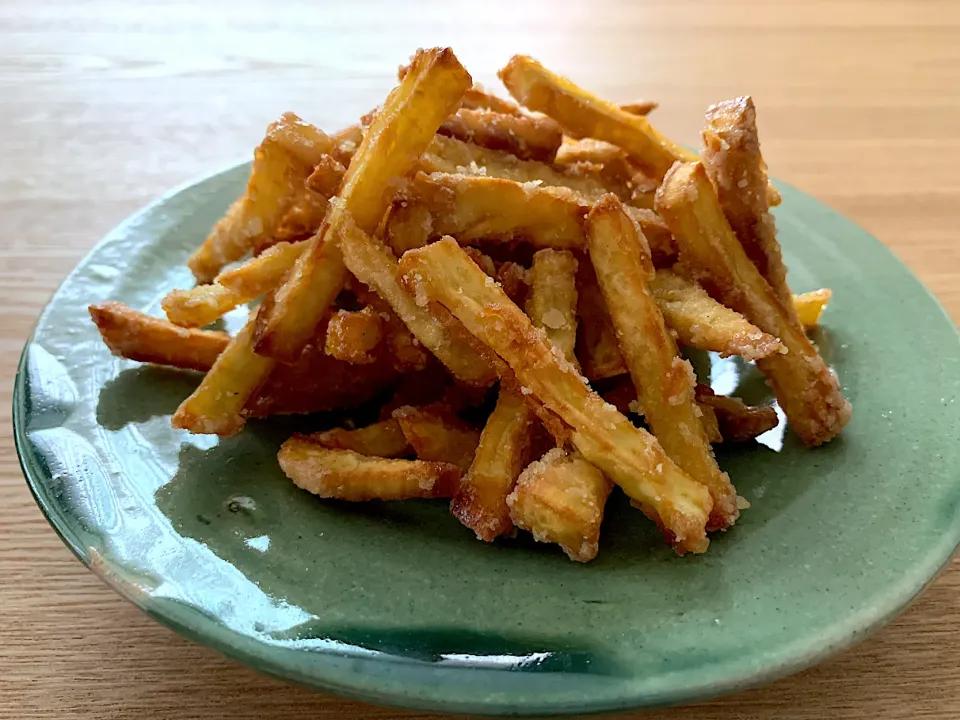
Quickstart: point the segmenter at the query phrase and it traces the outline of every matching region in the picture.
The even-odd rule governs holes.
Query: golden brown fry
[[[576,285],[578,262],[570,252],[544,249],[535,253],[530,273],[532,288],[526,304],[526,311],[535,327],[543,328],[547,337],[567,359],[573,360],[577,333],[577,317],[576,312],[578,296]]]
[[[615,406],[624,415],[633,414],[643,416],[642,408],[637,398],[637,393],[631,378],[627,375],[619,379],[613,386],[602,393],[603,398]],[[695,395],[701,414],[700,418],[710,443],[715,444],[721,442],[725,439],[721,432],[718,416],[713,406],[701,401],[700,391],[704,386],[697,384],[695,391]],[[743,406],[747,410],[754,409]]]
[[[555,163],[565,168],[576,167],[596,167],[599,176],[621,199],[641,208],[652,209],[657,182],[648,177],[623,149],[608,143],[590,138],[577,140],[567,137],[556,155]],[[598,194],[590,199],[595,200],[599,198]],[[628,192],[619,189],[624,187]]]
[[[531,58],[517,55],[497,74],[516,100],[530,109],[542,112],[557,121],[567,134],[575,138],[591,137],[608,142],[623,148],[641,165],[650,177],[659,181],[674,162],[696,160],[696,155],[669,140],[656,131],[645,117],[632,114],[583,90],[567,79],[553,73]]]
[[[748,95],[712,106],[706,112],[706,126],[703,132],[702,163],[716,190],[722,210],[746,254],[769,284],[791,318],[799,323],[793,304],[793,297],[787,282],[787,271],[782,259],[781,249],[776,237],[775,221],[769,211],[770,205],[768,195],[769,179],[761,156],[754,102]]]
[[[391,92],[373,124],[368,128],[347,172],[338,203],[332,205],[323,226],[311,240],[282,285],[264,301],[256,324],[256,352],[280,359],[295,359],[315,334],[322,317],[342,288],[348,273],[338,244],[345,219],[351,218],[364,233],[374,233],[396,190],[396,180],[407,173],[430,142],[441,123],[458,105],[464,91],[471,85],[471,78],[449,48],[418,51],[403,82]]]
[[[478,249],[473,247],[467,247],[463,249],[477,265],[488,275],[492,277],[496,276],[496,267],[494,261],[487,255]]]
[[[531,281],[529,270],[516,263],[507,261],[499,264],[496,269],[495,278],[509,298],[519,306],[524,306],[529,293]]]
[[[356,124],[345,128],[332,136],[334,143],[334,147],[331,154],[344,168],[349,166],[355,153],[362,143],[364,136],[365,128],[359,124]]]
[[[589,388],[576,370],[494,283],[487,284],[487,277],[449,237],[425,247],[405,254],[400,263],[405,282],[446,307],[480,340],[492,348],[509,366],[518,379],[548,410],[556,414],[572,429],[571,440],[582,455],[622,487],[663,530],[678,553],[704,551],[709,543],[704,529],[712,504],[708,491],[684,473],[665,453],[655,438],[635,426]]]
[[[701,420],[702,413],[694,401],[695,376],[690,364],[679,356],[676,344],[667,329],[662,315],[648,287],[652,266],[632,222],[615,196],[609,195],[597,202],[586,219],[590,258],[615,328],[619,346],[631,375],[646,421],[668,456],[693,478],[709,490],[714,503],[706,529],[718,530],[733,526],[738,516],[736,491],[727,475],[718,466]]]
[[[161,319],[152,317],[120,303],[111,301],[89,306],[90,315],[100,332],[104,342],[114,355],[137,361],[203,371],[209,370],[228,343],[230,338],[226,333],[182,328]]]
[[[447,136],[495,150],[505,151],[522,160],[552,161],[562,141],[562,133],[559,126],[550,118],[503,113],[487,110],[461,108],[440,126],[438,133]]]
[[[657,270],[655,278],[650,283],[650,289],[668,327],[676,332],[678,342],[682,345],[706,351],[718,352],[723,356],[738,355],[747,360],[755,360],[782,351],[782,345],[775,337],[763,332],[749,322],[740,314],[722,305],[708,295],[706,291],[694,282],[668,270]]]
[[[308,435],[309,440],[329,449],[351,450],[362,455],[387,458],[398,458],[413,454],[413,450],[406,438],[398,421],[394,419],[388,419],[357,429],[352,430],[337,428]]]
[[[725,441],[743,442],[754,438],[776,427],[778,423],[776,411],[770,407],[757,407],[747,406],[740,398],[716,395],[708,386],[698,384],[695,391],[697,400],[702,409],[713,409],[720,433]]]
[[[723,442],[724,439],[721,432],[718,417],[714,407],[705,403],[696,402],[700,413],[700,419],[709,443],[716,444]]]
[[[399,283],[397,276],[397,261],[388,248],[371,238],[346,217],[341,222],[339,238],[345,263],[355,277],[379,294],[406,325],[417,339],[443,363],[454,376],[467,383],[482,386],[492,385],[496,378],[496,371],[480,352],[473,341],[441,307],[433,311],[419,304]]]
[[[377,293],[358,282],[353,282],[352,287],[353,291],[360,303],[373,308],[380,316],[385,345],[396,370],[402,373],[423,370],[430,361],[431,355],[413,335],[401,319],[395,314],[391,308]]]
[[[270,242],[276,225],[294,203],[306,192],[304,181],[323,154],[332,151],[333,141],[320,130],[304,122],[293,113],[285,113],[280,119],[269,126],[265,138],[255,151],[252,170],[245,195],[233,204],[226,214],[215,226],[206,240],[188,261],[188,265],[199,282],[210,282],[224,266],[239,259],[252,250]]]
[[[850,419],[851,407],[841,392],[837,378],[827,367],[800,327],[783,306],[772,289],[747,256],[725,218],[713,187],[700,162],[676,165],[664,180],[657,196],[657,207],[668,223],[679,245],[684,264],[710,294],[724,304],[739,312],[765,332],[779,338],[786,351],[757,361],[757,365],[767,377],[791,425],[804,442],[810,445],[818,445],[836,436]]]
[[[530,445],[532,428],[535,418],[520,395],[501,385],[497,404],[486,422],[470,468],[463,478],[451,504],[451,512],[461,523],[475,532],[478,539],[489,542],[513,529],[507,504],[507,497],[523,468]]]
[[[659,103],[647,100],[642,100],[631,103],[623,104],[619,106],[621,110],[633,115],[637,115],[646,116],[658,107]]]
[[[348,501],[395,500],[449,497],[456,488],[460,473],[457,467],[445,463],[368,457],[350,450],[331,450],[303,436],[293,436],[281,446],[278,456],[279,463],[284,472],[299,487],[321,497]]]
[[[225,270],[216,277],[213,284],[197,286],[189,290],[172,290],[163,300],[161,304],[170,321],[184,327],[200,327],[208,325],[240,305],[254,300],[275,288],[282,280],[286,272],[303,250],[306,243],[292,243],[281,242],[269,248],[258,256],[235,268]]]
[[[617,343],[612,322],[596,278],[592,265],[588,262],[580,262],[577,276],[578,302],[577,312],[579,319],[576,347],[576,356],[583,368],[584,373],[589,380],[594,381],[625,374],[627,369]]]
[[[473,461],[480,438],[481,433],[455,417],[452,413],[441,410],[435,411],[427,407],[417,408],[407,406],[397,409],[393,414],[393,419],[397,420],[406,439],[416,452],[418,458],[422,460],[450,463],[466,471]]]
[[[470,109],[491,110],[500,113],[505,113],[515,115],[523,115],[521,109],[513,103],[488,92],[480,85],[474,84],[472,88],[468,89],[464,94],[461,107]]]
[[[276,243],[283,242],[296,242],[305,240],[314,235],[321,225],[329,208],[328,196],[322,195],[307,187],[291,205],[278,222],[271,237],[262,239],[254,250],[255,254],[259,254]]]
[[[800,321],[804,327],[809,328],[816,327],[832,296],[832,290],[824,288],[793,296],[793,305]]]
[[[333,197],[339,193],[344,178],[346,174],[346,169],[343,164],[332,155],[328,154],[322,156],[311,174],[305,181],[308,188],[327,198]]]
[[[325,342],[325,351],[328,355],[352,364],[369,364],[377,359],[375,352],[383,336],[382,321],[380,316],[369,306],[357,311],[338,310],[331,318],[327,326]]]
[[[560,448],[555,448],[526,468],[518,479],[516,487],[507,500],[511,516],[518,527],[529,530],[538,542],[557,543],[572,560],[586,563],[596,557],[605,502],[613,486],[603,473],[576,453],[568,455]]]

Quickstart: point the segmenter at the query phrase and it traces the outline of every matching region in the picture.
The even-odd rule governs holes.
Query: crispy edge
[[[324,347],[326,353],[332,357],[353,364],[369,364],[376,361],[377,357],[375,352],[383,337],[383,330],[381,316],[368,306],[358,311],[337,310],[331,317],[327,326]]]
[[[465,472],[471,466],[482,433],[468,425],[449,412],[437,412],[425,407],[418,408],[406,406],[393,411],[392,418],[398,422],[405,437],[421,460],[443,462],[455,465]]]
[[[562,141],[562,132],[558,124],[549,118],[503,113],[490,110],[461,108],[442,123],[438,133],[488,148],[508,152],[522,160],[536,160],[551,163]]]
[[[776,427],[779,421],[776,411],[771,407],[761,407],[749,406],[737,397],[717,395],[707,386],[698,383],[695,392],[697,400],[702,408],[713,408],[719,431],[724,440],[734,442],[746,442]]]
[[[808,329],[818,325],[824,311],[832,298],[832,291],[827,287],[793,296],[793,304],[801,324]]]
[[[343,428],[337,428],[312,434],[308,436],[311,441],[329,449],[351,450],[362,455],[387,458],[399,458],[413,454],[413,450],[406,438],[398,421],[391,418],[367,425],[366,427],[351,430]]]
[[[571,252],[543,248],[534,254],[530,272],[531,286],[525,309],[535,327],[542,327],[548,338],[566,358],[573,360],[577,334],[577,315],[578,295],[576,281],[578,262]]]
[[[580,262],[578,270],[577,280],[578,296],[578,306],[577,311],[579,320],[576,347],[576,356],[587,378],[592,381],[600,380],[625,374],[627,369],[617,343],[611,318],[599,287],[593,267],[589,262]]]

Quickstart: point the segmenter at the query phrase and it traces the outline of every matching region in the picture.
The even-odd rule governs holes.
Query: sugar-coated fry
[[[422,370],[429,364],[431,355],[413,335],[405,324],[385,301],[373,290],[358,282],[353,282],[352,289],[360,303],[373,308],[380,316],[384,341],[393,365],[400,373],[405,373]]]
[[[364,136],[365,128],[359,124],[355,124],[347,127],[336,133],[332,137],[334,142],[334,146],[331,152],[332,156],[345,168],[349,166],[355,153],[362,143]]]
[[[720,430],[720,426],[718,416],[713,406],[699,402],[697,404],[700,415],[700,419],[707,437],[709,443],[716,444],[723,442],[724,439]]]
[[[336,428],[308,435],[309,440],[329,449],[351,450],[362,455],[387,458],[399,458],[413,454],[413,449],[407,440],[398,421],[391,418],[357,429]]]
[[[588,261],[579,263],[577,279],[578,303],[577,313],[579,318],[576,348],[576,357],[582,366],[585,375],[589,380],[594,381],[625,374],[627,370],[616,339],[612,322],[592,266]]]
[[[474,531],[479,539],[488,542],[511,531],[513,527],[506,501],[525,463],[531,440],[531,430],[535,419],[522,397],[509,388],[501,386],[497,402],[484,427],[470,468],[464,476],[451,504],[451,513],[464,525]]]
[[[633,115],[637,115],[646,116],[658,107],[659,103],[647,100],[643,100],[630,103],[622,104],[619,106],[621,110]]]
[[[843,395],[837,379],[745,252],[727,222],[712,184],[700,162],[676,165],[664,180],[657,194],[657,209],[669,224],[678,243],[684,264],[712,296],[742,314],[762,330],[778,338],[786,351],[757,361],[757,365],[767,377],[794,431],[809,445],[818,445],[833,438],[849,420],[852,408]]]
[[[556,164],[565,167],[597,167],[600,178],[622,199],[636,206],[649,209],[653,209],[653,201],[657,183],[645,175],[639,165],[622,149],[609,143],[589,138],[577,140],[566,138],[555,159]],[[616,191],[620,188],[625,188],[630,192]],[[589,199],[598,200],[598,195]]]
[[[443,363],[454,376],[468,383],[483,386],[491,385],[496,380],[496,372],[488,359],[478,352],[468,335],[461,330],[447,312],[439,308],[433,311],[419,304],[399,283],[397,276],[397,261],[388,248],[365,233],[347,217],[341,222],[340,241],[344,260],[354,276],[379,294],[406,325],[417,339]]]
[[[308,188],[327,198],[333,197],[339,193],[346,171],[344,165],[331,154],[320,156],[319,161],[311,174],[305,181]]]
[[[497,353],[510,367],[517,379],[547,408],[572,428],[571,441],[584,457],[622,487],[661,528],[677,552],[703,552],[709,543],[704,529],[713,503],[705,488],[689,477],[668,457],[654,437],[634,425],[590,389],[576,370],[494,283],[487,284],[487,277],[451,239],[445,238],[426,247],[406,253],[400,262],[404,281],[451,311],[472,333]]]
[[[769,182],[765,164],[761,158],[755,108],[752,98],[748,96],[720,103],[709,108],[706,113],[706,126],[703,132],[702,164],[716,189],[721,207],[733,231],[749,258],[769,284],[791,318],[799,323],[792,302],[793,297],[787,282],[787,274],[776,233],[775,221],[771,214],[768,193]]]
[[[793,296],[793,304],[802,325],[807,328],[816,327],[832,296],[832,291],[827,288],[817,290]]]
[[[500,113],[504,113],[516,115],[522,115],[522,112],[518,106],[507,100],[499,97],[488,92],[480,85],[474,84],[472,88],[468,89],[464,94],[461,107],[470,109],[491,110]]]
[[[738,313],[717,302],[699,285],[669,270],[658,270],[650,283],[650,289],[668,327],[676,332],[678,342],[682,345],[702,350],[718,352],[723,356],[738,355],[747,360],[755,360],[782,351],[782,345],[775,337],[763,332]]]
[[[499,264],[496,269],[495,278],[509,298],[519,306],[524,306],[529,293],[531,282],[531,275],[530,271],[517,263],[507,261]]]
[[[596,556],[599,545],[599,536],[605,502],[613,486],[603,473],[577,453],[567,455],[561,448],[555,448],[527,467],[519,477],[516,487],[507,500],[511,516],[518,527],[529,530],[537,541],[558,544],[573,561],[588,562]]]
[[[577,296],[576,279],[578,262],[570,252],[544,249],[534,255],[531,271],[531,290],[526,305],[526,311],[535,326],[543,329],[547,337],[567,359],[573,359],[577,332]]]
[[[104,342],[114,355],[137,361],[203,371],[209,370],[230,341],[226,333],[182,328],[161,319],[152,317],[120,303],[112,301],[89,306],[90,315],[100,332]]]
[[[262,240],[254,249],[255,254],[260,254],[275,243],[282,242],[295,242],[305,240],[313,236],[320,227],[329,209],[329,204],[328,200],[331,195],[323,195],[305,186],[305,190],[290,206],[278,222],[271,236]]]
[[[649,287],[652,266],[639,239],[636,228],[615,196],[609,195],[599,200],[587,217],[587,232],[590,258],[614,325],[619,346],[632,378],[645,419],[668,456],[693,478],[709,490],[714,503],[706,529],[719,530],[733,525],[738,516],[736,491],[727,475],[718,466],[701,420],[702,414],[694,399],[695,375],[688,361],[682,359]]]
[[[284,275],[304,249],[305,243],[294,243],[280,242],[239,266],[221,272],[210,285],[200,285],[188,290],[172,290],[161,303],[169,321],[184,327],[200,327],[208,325],[240,305],[254,300],[272,290],[283,280]]]
[[[368,364],[376,361],[377,357],[375,352],[383,336],[381,316],[368,306],[358,311],[339,310],[332,315],[326,328],[325,351],[328,355],[352,364]]]
[[[405,437],[421,460],[444,462],[455,465],[465,472],[473,461],[480,438],[481,433],[448,412],[436,412],[427,407],[417,408],[407,406],[397,409],[393,414],[393,419],[397,420]]]
[[[332,206],[322,227],[312,239],[282,285],[264,301],[257,321],[256,336],[257,352],[280,359],[294,359],[316,333],[317,326],[344,284],[347,274],[339,246],[339,236],[345,220],[351,218],[364,233],[374,233],[396,190],[396,180],[406,174],[429,144],[440,125],[460,103],[461,96],[473,81],[449,48],[418,51],[404,80],[391,92],[372,125],[368,128],[344,178],[340,201]]]
[[[440,462],[369,457],[350,450],[338,450],[328,449],[306,437],[294,436],[283,444],[278,455],[278,461],[285,474],[299,487],[321,497],[348,501],[395,500],[449,497],[456,488],[461,473],[456,466]]]
[[[285,113],[280,119],[269,126],[265,138],[255,151],[251,174],[245,195],[233,204],[227,214],[215,226],[206,240],[187,262],[199,282],[210,282],[224,266],[243,257],[247,253],[265,242],[269,242],[276,225],[294,202],[306,192],[304,182],[321,156],[332,150],[333,142],[325,133],[303,121],[293,113]]]
[[[491,110],[461,108],[440,126],[438,133],[491,149],[505,151],[522,160],[552,161],[562,141],[562,133],[559,126],[549,118],[496,112]]]
[[[497,74],[514,98],[522,105],[550,116],[560,124],[566,133],[576,138],[592,137],[622,147],[656,180],[660,180],[674,162],[696,160],[696,155],[669,140],[656,131],[645,117],[632,114],[580,88],[567,79],[555,74],[530,57],[517,55]]]
[[[695,392],[697,400],[703,410],[711,408],[714,412],[720,433],[724,440],[735,442],[743,442],[754,438],[776,427],[778,423],[776,411],[770,407],[754,407],[746,405],[743,401],[735,397],[717,395],[707,386],[698,383]]]

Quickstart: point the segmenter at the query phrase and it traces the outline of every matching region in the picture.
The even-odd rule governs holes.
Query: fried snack
[[[700,413],[700,419],[707,437],[709,443],[716,444],[723,442],[724,439],[720,430],[719,420],[717,414],[713,406],[697,402],[698,409]]]
[[[340,240],[343,260],[356,278],[378,293],[410,330],[416,338],[440,360],[454,376],[467,383],[482,386],[490,386],[496,379],[496,372],[490,363],[491,359],[482,355],[471,339],[445,311],[439,308],[434,311],[420,305],[399,283],[397,276],[397,261],[388,248],[360,230],[348,216],[341,221]]]
[[[713,409],[720,433],[725,441],[744,442],[754,438],[776,427],[778,423],[776,411],[770,407],[757,407],[747,406],[740,398],[716,395],[708,386],[698,384],[695,390],[697,400],[703,410]]]
[[[631,160],[628,154],[620,148],[609,143],[589,138],[577,140],[566,137],[564,143],[558,151],[554,162],[563,167],[598,167],[598,173],[605,183],[612,188],[626,187],[630,193],[615,192],[620,198],[638,207],[652,209],[657,183],[646,175],[638,164]],[[590,199],[598,199],[599,195]]]
[[[708,531],[724,529],[733,525],[738,517],[736,492],[727,474],[719,469],[701,420],[702,414],[694,399],[695,376],[691,365],[679,356],[678,349],[648,286],[652,265],[638,236],[636,228],[615,196],[609,195],[598,201],[587,217],[587,231],[590,258],[614,325],[619,346],[632,378],[646,422],[669,457],[695,480],[708,489],[713,500],[713,506],[707,526]]]
[[[517,526],[530,531],[538,542],[557,543],[572,561],[587,562],[597,555],[604,506],[612,486],[603,473],[577,453],[567,455],[561,448],[555,448],[526,468],[520,476],[515,489],[508,499],[510,514]]]
[[[475,335],[507,363],[517,379],[549,411],[556,414],[571,430],[571,441],[584,457],[620,485],[661,528],[676,552],[704,552],[709,542],[704,531],[712,504],[708,491],[684,473],[665,453],[654,437],[634,425],[590,389],[576,370],[494,283],[486,283],[487,276],[463,252],[452,238],[445,238],[426,247],[405,253],[400,265],[404,280],[410,287],[445,306]]]
[[[413,455],[413,450],[406,438],[398,421],[391,419],[380,421],[359,429],[350,430],[342,428],[336,428],[307,436],[309,440],[329,449],[349,450],[367,456],[390,458],[398,458]]]
[[[357,150],[362,143],[364,136],[365,128],[359,124],[346,127],[332,136],[334,143],[334,147],[331,153],[333,157],[345,168],[349,166]]]
[[[591,137],[611,143],[625,149],[652,179],[659,181],[674,162],[696,160],[696,155],[669,140],[656,131],[645,117],[626,112],[619,107],[591,94],[575,85],[570,81],[549,71],[536,61],[526,56],[517,55],[497,74],[515,99],[522,105],[545,114],[557,121],[566,133],[575,138]]]
[[[396,190],[396,179],[405,176],[433,138],[437,128],[458,105],[472,79],[449,48],[418,51],[404,80],[391,92],[373,124],[368,128],[344,178],[340,201],[332,205],[322,226],[298,260],[281,286],[264,300],[257,322],[256,335],[256,352],[275,358],[293,360],[314,336],[322,317],[344,285],[348,273],[339,247],[342,226],[350,217],[364,233],[374,233]]]
[[[714,189],[700,162],[676,165],[664,180],[657,194],[657,208],[669,225],[680,247],[683,263],[710,294],[721,302],[742,314],[760,329],[778,338],[786,351],[757,361],[757,366],[767,377],[782,408],[795,431],[807,445],[818,445],[836,436],[851,417],[851,406],[842,394],[837,378],[828,368],[802,330],[748,257],[727,222]]]
[[[456,488],[461,473],[457,467],[445,463],[416,460],[390,459],[369,457],[350,450],[331,450],[303,436],[295,436],[283,443],[278,454],[278,461],[285,474],[299,487],[321,497],[348,501],[395,500],[449,497]]]
[[[495,278],[510,299],[519,306],[524,306],[530,289],[530,271],[517,263],[507,261],[499,264],[496,269]]]
[[[481,433],[460,420],[449,411],[434,411],[427,407],[419,408],[404,406],[393,412],[393,417],[399,424],[403,434],[420,460],[437,461],[452,464],[465,471],[471,466],[480,440]]]
[[[338,194],[347,171],[344,165],[331,154],[322,156],[309,177],[305,180],[307,188],[322,196],[329,198]]]
[[[775,337],[763,332],[738,313],[717,302],[699,285],[669,270],[658,270],[649,287],[668,327],[676,332],[678,342],[682,345],[702,350],[718,352],[721,356],[738,355],[747,360],[754,360],[781,352],[783,346]]]
[[[513,527],[507,504],[507,498],[523,468],[530,447],[532,427],[536,420],[520,395],[505,386],[501,386],[497,402],[484,427],[472,462],[452,500],[451,512],[462,524],[475,532],[478,539],[488,542],[511,531]]]
[[[250,251],[270,242],[276,225],[294,203],[306,192],[304,182],[322,155],[333,150],[333,141],[322,131],[304,122],[293,113],[285,113],[280,119],[269,126],[265,137],[254,153],[253,166],[245,195],[233,204],[222,219],[216,224],[207,239],[186,263],[200,283],[210,282],[224,266],[241,258]]]
[[[578,262],[570,252],[545,249],[535,253],[530,273],[532,288],[526,304],[526,311],[535,327],[542,328],[548,338],[568,360],[575,362],[574,351],[577,334],[577,318],[576,311],[578,299],[576,280]]]
[[[482,110],[489,110],[501,113],[516,115],[523,115],[521,109],[513,103],[488,92],[478,84],[474,84],[472,88],[468,89],[464,94],[460,107],[464,108]]]
[[[602,397],[608,402],[612,404],[624,415],[633,414],[643,416],[642,408],[637,398],[637,393],[631,378],[627,375],[621,378],[611,387],[602,393]],[[695,395],[700,412],[700,419],[710,443],[716,444],[721,442],[725,439],[721,432],[718,417],[712,406],[700,401],[700,391],[704,386],[697,384],[695,391]],[[754,410],[744,405],[745,410]]]
[[[577,278],[578,300],[577,314],[579,318],[576,348],[576,357],[579,361],[587,378],[592,382],[628,373],[620,351],[606,304],[599,287],[593,267],[588,261],[579,263]]]
[[[780,244],[777,240],[775,222],[769,211],[770,205],[768,195],[769,182],[765,164],[761,158],[754,103],[751,97],[746,96],[711,106],[706,113],[706,126],[703,132],[702,163],[716,190],[722,210],[747,256],[766,280],[792,320],[800,324],[793,306],[793,297],[787,282],[787,271],[782,259]]]
[[[382,322],[383,339],[394,366],[401,374],[422,370],[428,366],[432,356],[413,335],[404,323],[380,296],[361,282],[354,281],[350,283],[351,290],[361,305],[372,307],[379,315]]]
[[[793,296],[793,306],[802,325],[806,328],[816,327],[832,296],[832,290],[824,288]]]
[[[255,254],[259,255],[266,249],[279,242],[296,242],[305,240],[314,235],[321,225],[329,209],[328,196],[321,195],[306,186],[304,191],[290,207],[279,221],[271,237],[266,239],[255,248]]]
[[[370,364],[378,358],[375,352],[383,336],[382,321],[379,315],[369,306],[357,311],[340,310],[333,314],[327,326],[325,342],[325,351],[328,355],[352,364]]]
[[[203,371],[208,370],[227,346],[230,338],[226,333],[182,328],[161,319],[152,317],[120,303],[112,301],[88,306],[90,315],[101,334],[103,341],[114,355],[137,361]]]
[[[285,274],[306,247],[305,242],[295,243],[280,242],[239,266],[222,272],[208,285],[200,285],[188,290],[172,290],[162,301],[161,305],[170,321],[184,327],[200,327],[210,324],[238,306],[254,300],[272,290],[282,281]]]
[[[443,122],[438,131],[440,134],[495,150],[505,151],[522,160],[552,161],[562,141],[562,133],[559,126],[549,118],[518,114],[501,113],[491,110],[462,108]]]
[[[633,115],[645,116],[649,114],[659,106],[659,103],[654,101],[642,100],[631,103],[623,104],[619,106],[621,110]]]

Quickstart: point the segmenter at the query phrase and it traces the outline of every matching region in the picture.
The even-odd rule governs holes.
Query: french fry
[[[642,408],[637,398],[637,393],[631,378],[627,375],[622,377],[611,387],[602,393],[602,397],[608,402],[612,404],[624,415],[635,414],[642,417],[643,413]],[[701,401],[700,391],[706,386],[697,384],[695,391],[695,395],[700,412],[700,419],[710,443],[716,444],[721,442],[725,439],[720,430],[720,422],[713,406]],[[756,409],[743,405],[743,410],[752,411]]]
[[[483,110],[491,110],[500,113],[505,113],[515,115],[521,115],[523,114],[519,107],[510,101],[501,98],[488,92],[481,85],[475,84],[471,88],[466,91],[462,100],[461,107],[465,108]]]
[[[282,281],[285,274],[305,248],[305,243],[293,243],[281,242],[269,248],[258,256],[237,267],[221,272],[210,285],[200,285],[188,290],[172,290],[163,300],[161,304],[170,322],[185,327],[200,327],[208,325],[240,305],[254,300],[272,290]]]
[[[613,191],[622,199],[638,207],[652,209],[657,183],[645,175],[639,165],[631,159],[624,150],[612,144],[590,138],[576,140],[567,137],[555,157],[555,163],[563,167],[580,166],[585,163],[599,168],[598,174],[610,188],[627,188],[629,193]],[[598,199],[599,195],[590,199]]]
[[[579,361],[587,378],[591,381],[595,381],[626,374],[627,370],[617,342],[610,316],[598,284],[592,265],[588,262],[580,262],[577,277],[578,301],[577,313],[579,318],[576,348],[576,357]]]
[[[152,317],[120,303],[112,301],[89,306],[89,312],[100,333],[104,342],[114,355],[137,361],[202,371],[208,370],[227,346],[230,338],[226,333],[182,328],[161,319]]]
[[[704,529],[713,503],[705,488],[689,477],[668,457],[654,437],[634,425],[590,389],[576,370],[494,283],[487,284],[487,277],[449,237],[425,247],[405,253],[400,266],[405,282],[447,308],[475,335],[507,363],[519,381],[549,410],[571,427],[571,440],[582,455],[623,488],[648,516],[658,523],[677,552],[703,552],[709,543]]]
[[[597,202],[586,219],[590,258],[615,328],[618,343],[634,384],[646,421],[666,453],[683,470],[709,490],[713,503],[707,530],[719,530],[732,526],[738,517],[737,494],[727,474],[720,471],[701,420],[702,412],[694,401],[695,375],[688,361],[682,359],[648,285],[652,267],[638,236],[636,228],[615,196],[609,195]]]
[[[471,464],[452,500],[451,512],[461,523],[475,532],[478,539],[488,542],[511,531],[513,527],[506,500],[524,465],[531,442],[531,432],[535,419],[522,397],[508,388],[501,386],[497,404],[486,422]]]
[[[359,124],[349,126],[334,134],[332,138],[334,142],[334,146],[331,152],[332,156],[345,168],[349,166],[357,150],[362,143],[364,137],[365,129]]]
[[[709,443],[716,444],[723,442],[724,438],[721,432],[717,412],[713,406],[698,401],[697,404],[700,414],[700,419]]]
[[[450,412],[435,412],[427,408],[417,408],[406,406],[395,410],[392,417],[398,422],[405,437],[421,460],[442,462],[454,465],[465,471],[470,467],[477,449],[481,433],[457,418]]]
[[[374,233],[396,190],[396,179],[405,176],[433,138],[437,128],[459,104],[464,92],[471,84],[471,78],[449,48],[418,51],[404,80],[391,92],[374,122],[368,129],[348,168],[338,203],[332,205],[322,227],[313,237],[281,286],[265,299],[257,319],[256,352],[279,359],[294,360],[315,334],[322,317],[344,285],[348,273],[338,244],[344,221],[351,218],[364,233]]]
[[[768,193],[769,182],[765,164],[762,159],[756,122],[756,110],[752,99],[747,95],[709,107],[706,114],[706,126],[702,134],[703,138],[702,163],[716,190],[722,210],[747,256],[766,280],[792,320],[800,324],[793,305],[793,297],[787,282],[787,272],[776,236],[775,220],[770,213]]]
[[[320,156],[319,161],[312,172],[305,181],[307,188],[324,197],[329,198],[339,194],[346,172],[344,165],[331,154]]]
[[[284,242],[295,242],[305,240],[313,236],[320,227],[329,209],[328,196],[322,195],[309,188],[305,187],[304,191],[298,196],[278,222],[271,236],[258,244],[254,251],[258,255],[275,243]]]
[[[649,114],[659,106],[659,103],[654,101],[642,100],[631,103],[623,104],[619,106],[621,110],[630,114],[635,115],[645,116]]]
[[[529,293],[531,281],[530,276],[530,271],[517,263],[508,261],[499,264],[496,269],[495,278],[509,298],[519,306],[524,306]]]
[[[192,255],[187,264],[199,282],[210,282],[224,266],[243,257],[247,253],[270,240],[276,225],[295,201],[305,192],[304,181],[323,154],[332,151],[333,141],[320,130],[304,122],[293,113],[285,113],[280,119],[269,126],[264,139],[255,151],[252,170],[245,195],[234,203],[223,218],[217,223],[201,247]]]
[[[544,249],[534,255],[531,271],[531,290],[526,306],[526,311],[535,326],[543,329],[547,337],[567,359],[575,362],[574,351],[577,334],[577,316],[576,311],[578,298],[576,284],[578,262],[570,252]]]
[[[550,118],[496,112],[491,110],[461,108],[443,122],[438,131],[440,134],[495,150],[505,151],[522,160],[552,161],[562,141],[562,133],[559,126]]]
[[[712,409],[721,435],[725,441],[744,442],[754,438],[776,427],[778,423],[776,411],[770,407],[754,407],[746,405],[743,401],[735,397],[717,395],[707,386],[698,384],[694,393],[702,410]]]
[[[337,428],[308,435],[309,440],[329,449],[349,450],[367,456],[389,458],[398,458],[413,454],[413,450],[406,438],[398,421],[393,418],[374,423],[362,428],[352,430]]]
[[[680,247],[682,261],[705,289],[716,299],[742,314],[764,332],[779,338],[786,351],[757,361],[757,366],[767,377],[781,406],[794,430],[807,445],[818,445],[829,440],[839,433],[850,418],[851,406],[842,394],[837,378],[828,368],[802,330],[748,257],[727,222],[714,189],[701,163],[676,165],[664,180],[657,194],[657,208],[669,225]]]
[[[397,261],[388,248],[371,238],[346,217],[341,221],[340,240],[344,260],[354,276],[376,292],[386,302],[420,342],[438,358],[454,376],[469,384],[488,387],[496,380],[496,372],[489,362],[493,358],[483,357],[470,338],[441,307],[433,311],[419,304],[399,283],[397,277]]]
[[[696,155],[669,140],[656,131],[645,117],[627,112],[615,105],[597,97],[580,88],[567,79],[553,73],[531,58],[517,54],[498,74],[501,80],[515,99],[522,105],[545,114],[557,121],[567,134],[575,138],[591,137],[611,143],[624,149],[642,166],[649,176],[659,181],[674,162],[696,160]]]
[[[832,290],[824,288],[793,296],[793,306],[802,325],[806,328],[816,327],[832,296]]]
[[[668,327],[676,332],[678,342],[682,345],[706,351],[719,352],[721,356],[738,355],[750,361],[781,352],[783,346],[775,337],[763,332],[738,313],[717,302],[699,285],[669,270],[658,270],[649,287]]]
[[[376,361],[377,357],[375,351],[383,336],[382,321],[380,316],[369,306],[357,311],[339,310],[333,314],[327,326],[325,342],[325,352],[335,358],[353,364],[368,364]]]
[[[519,527],[529,530],[537,541],[558,544],[573,561],[588,562],[596,556],[599,544],[599,534],[603,516],[604,505],[612,486],[603,473],[577,453],[567,455],[561,448],[555,448],[526,468],[518,479],[516,487],[507,500],[511,516]]]
[[[279,463],[284,472],[299,487],[323,498],[349,501],[394,500],[449,497],[456,487],[460,473],[457,467],[445,463],[368,457],[350,450],[330,450],[304,437],[294,436],[281,446],[278,456]]]

